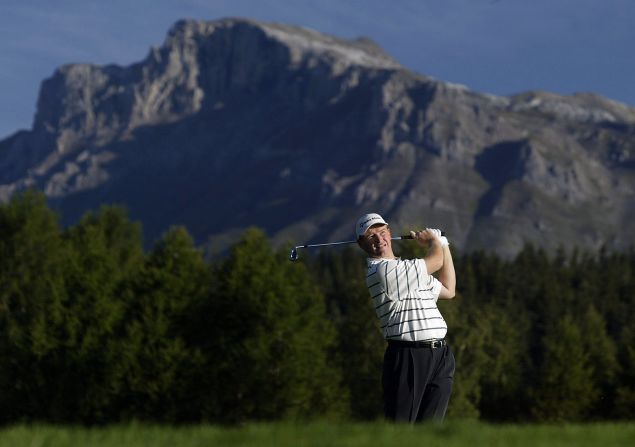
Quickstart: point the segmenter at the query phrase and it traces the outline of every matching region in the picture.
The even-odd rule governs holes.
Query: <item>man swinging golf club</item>
[[[455,365],[454,357],[445,339],[447,326],[437,306],[437,299],[452,299],[455,294],[456,277],[447,239],[440,230],[430,229],[409,232],[421,246],[428,246],[427,255],[422,259],[402,259],[395,257],[392,249],[390,228],[385,220],[378,214],[371,213],[360,217],[356,225],[357,243],[368,255],[367,286],[385,338],[388,344],[385,352],[382,377],[385,417],[396,422],[414,422],[432,419],[443,419],[448,405],[452,388]],[[438,271],[438,279],[431,275]]]

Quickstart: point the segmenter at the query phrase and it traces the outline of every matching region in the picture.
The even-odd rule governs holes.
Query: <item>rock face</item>
[[[353,223],[359,214],[372,211],[383,213],[397,232],[414,227],[442,227],[460,250],[488,249],[510,257],[528,241],[551,250],[557,246],[623,249],[633,244],[635,232],[635,109],[592,94],[579,94],[568,97],[534,91],[511,97],[486,95],[410,72],[366,38],[348,42],[307,29],[235,19],[210,22],[181,21],[175,24],[162,47],[152,49],[144,61],[128,67],[77,65],[63,66],[42,84],[33,130],[19,132],[0,142],[0,200],[7,201],[16,191],[34,187],[43,190],[68,224],[103,203],[125,203],[132,218],[142,220],[149,243],[172,225],[184,224],[199,242],[221,251],[249,226],[264,227],[276,243],[353,239]]]

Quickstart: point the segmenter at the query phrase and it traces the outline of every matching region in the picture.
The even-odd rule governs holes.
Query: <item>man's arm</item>
[[[455,297],[456,279],[452,256],[448,245],[443,247],[443,264],[439,272],[438,278],[442,285],[442,287],[439,295],[439,299],[451,299]]]
[[[426,255],[423,259],[426,265],[428,274],[434,273],[440,270],[444,263],[444,252],[439,239],[435,234],[428,230],[413,232],[415,231],[410,232],[412,236],[420,246],[428,246],[428,250]]]

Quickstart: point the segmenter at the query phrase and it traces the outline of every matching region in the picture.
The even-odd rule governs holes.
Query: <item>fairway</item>
[[[22,446],[53,447],[71,446],[94,447],[133,447],[150,446],[181,447],[208,446],[277,447],[348,446],[352,447],[373,446],[398,446],[403,447],[424,445],[449,447],[470,446],[529,446],[533,447],[550,446],[632,446],[635,442],[635,423],[620,423],[549,425],[492,425],[483,423],[450,421],[440,425],[403,426],[380,423],[371,424],[313,423],[287,423],[249,424],[236,428],[229,428],[205,425],[182,427],[139,425],[113,426],[104,428],[76,428],[45,425],[8,427],[0,430],[0,447],[18,447]]]

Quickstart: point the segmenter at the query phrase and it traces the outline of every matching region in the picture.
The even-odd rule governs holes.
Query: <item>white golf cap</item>
[[[364,215],[359,218],[356,224],[356,234],[357,238],[364,235],[369,228],[375,225],[379,224],[388,225],[386,221],[378,214],[374,213],[370,213]]]

